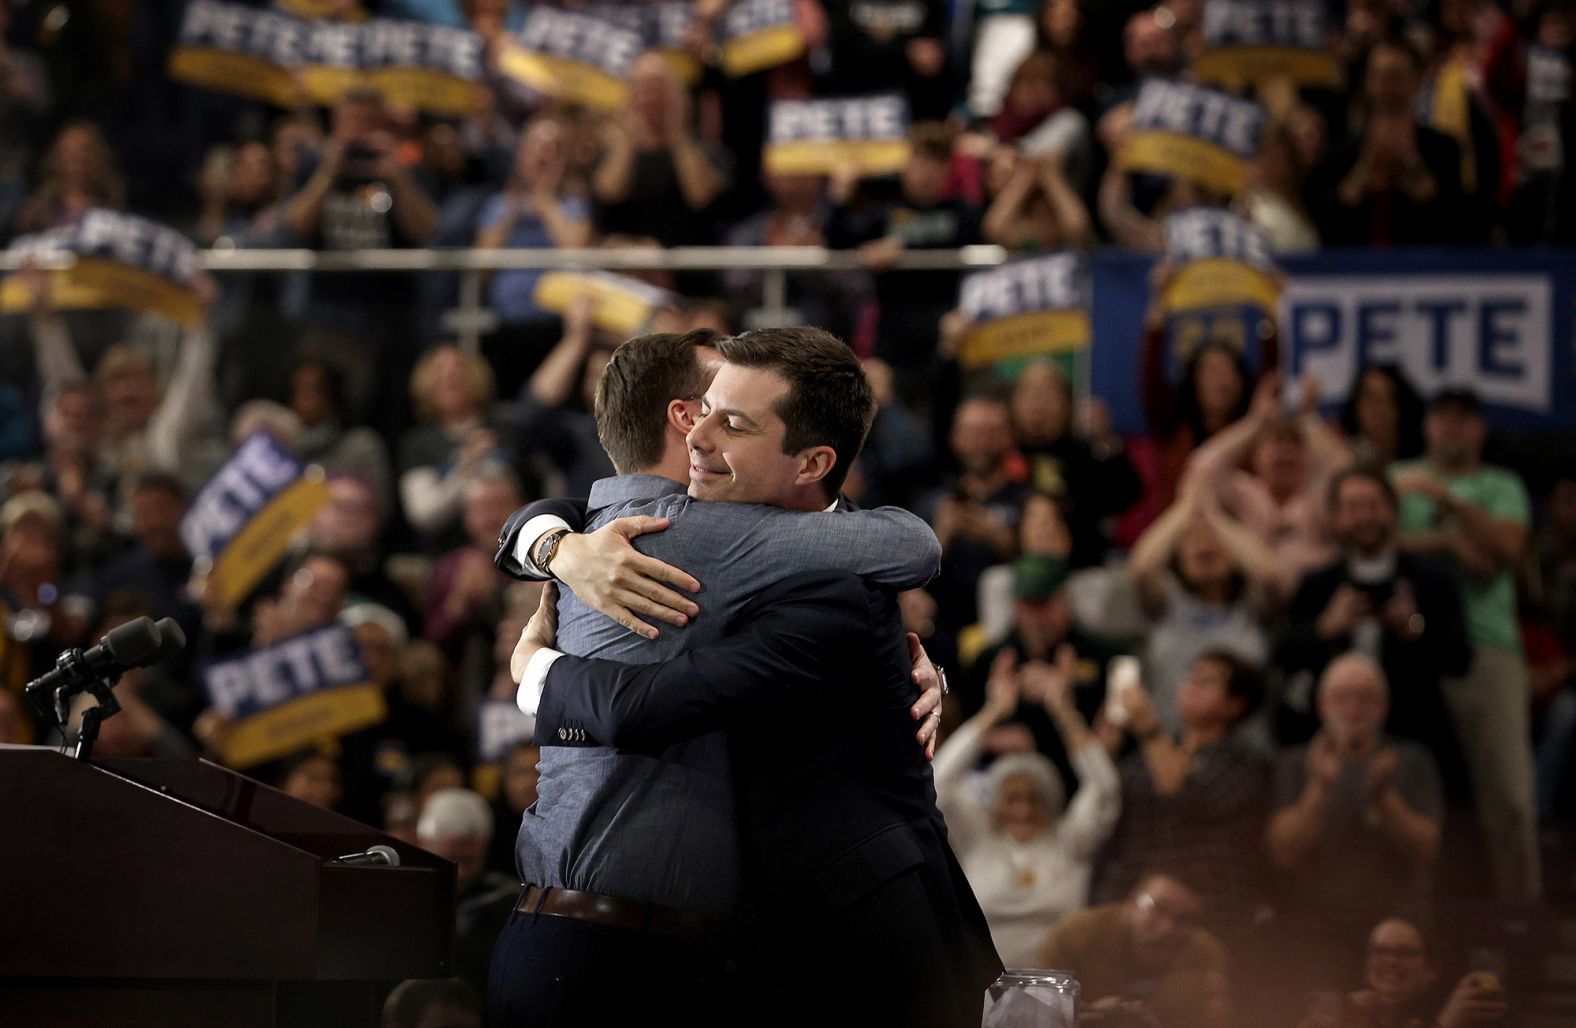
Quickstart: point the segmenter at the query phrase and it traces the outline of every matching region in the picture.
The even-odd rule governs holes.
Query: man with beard
[[[1330,528],[1342,553],[1338,560],[1305,576],[1289,609],[1289,625],[1278,650],[1278,663],[1288,673],[1316,680],[1333,658],[1352,649],[1367,654],[1383,667],[1394,697],[1386,729],[1393,734],[1422,743],[1431,750],[1448,783],[1463,786],[1460,755],[1441,691],[1441,679],[1465,673],[1471,658],[1458,589],[1449,576],[1415,554],[1399,549],[1397,539],[1398,498],[1387,479],[1377,471],[1353,468],[1337,475],[1329,486],[1327,508]],[[1290,726],[1300,738],[1312,733],[1311,723]]]

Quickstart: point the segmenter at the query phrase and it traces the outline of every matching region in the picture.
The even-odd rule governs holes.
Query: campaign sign
[[[478,85],[484,73],[485,46],[478,34],[465,30],[404,20],[373,19],[360,23],[322,21],[313,23],[298,75],[309,97],[318,104],[331,105],[352,87],[369,86],[379,91],[387,101],[396,106],[439,114],[465,115],[474,111],[480,98]]]
[[[764,158],[764,169],[775,174],[830,174],[851,165],[867,176],[896,175],[909,159],[908,135],[909,115],[906,100],[898,94],[867,97],[805,100],[779,100],[771,102]]]
[[[1256,153],[1265,117],[1262,106],[1215,89],[1159,79],[1147,79],[1136,97],[1130,134],[1118,156],[1121,166],[1129,171],[1153,173],[1188,180],[1218,194],[1232,195],[1244,188],[1246,163]]]
[[[1225,209],[1196,207],[1174,213],[1163,222],[1165,256],[1176,270],[1161,299],[1166,309],[1173,312],[1252,304],[1267,312],[1273,312],[1279,296],[1279,283],[1267,233],[1252,223]]]
[[[1267,80],[1287,80],[1299,86],[1337,87],[1340,82],[1340,68],[1332,49],[1327,4],[1322,0],[1207,0],[1202,14],[1206,49],[1193,64],[1199,80],[1235,89]]]
[[[806,51],[806,41],[794,15],[793,0],[736,0],[725,12],[721,26],[720,62],[725,73],[733,77],[739,77],[782,65],[803,56]]]
[[[590,294],[594,300],[592,319],[596,326],[618,334],[631,335],[643,329],[657,310],[672,304],[672,297],[667,291],[629,276],[597,271],[549,271],[539,278],[533,292],[533,301],[539,308],[562,315],[568,312],[580,296]]]
[[[1068,251],[1020,260],[964,276],[960,286],[959,310],[973,323],[959,344],[958,362],[968,371],[992,365],[1010,371],[1031,359],[1069,354],[1087,348],[1092,337],[1087,309],[1087,271],[1081,254]]]
[[[626,80],[630,67],[646,46],[642,32],[600,17],[547,6],[533,6],[521,30],[504,45],[498,56],[498,67],[505,75],[546,96],[606,110],[615,110],[623,104],[627,90]]]
[[[409,21],[374,19],[362,21],[308,20],[277,9],[252,7],[218,0],[189,0],[167,70],[172,78],[219,91],[260,99],[278,106],[295,106],[304,98],[320,104],[334,104],[348,89],[371,86],[399,105],[440,114],[468,114],[479,100],[478,84],[484,71],[484,44],[477,34],[464,30]]]
[[[291,70],[300,65],[308,34],[318,25],[281,10],[208,0],[190,0],[185,9],[179,34],[166,68],[170,78],[214,90],[263,100],[281,108],[295,105],[299,92]]]
[[[1314,371],[1328,396],[1347,396],[1361,367],[1368,363],[1396,363],[1426,397],[1447,386],[1471,385],[1487,404],[1546,416],[1553,413],[1552,351],[1555,289],[1550,275],[1533,272],[1478,273],[1465,269],[1414,274],[1306,274],[1291,278],[1280,303],[1281,333],[1291,360],[1290,374]]]
[[[642,28],[648,48],[659,54],[677,77],[688,85],[693,86],[699,82],[704,72],[704,61],[689,47],[689,38],[694,22],[693,6],[685,0],[658,0],[644,4]]]
[[[230,767],[244,768],[289,754],[321,738],[338,736],[382,722],[388,714],[381,688],[370,681],[352,630],[337,624],[296,635],[236,658],[213,662],[204,669],[203,680],[211,705],[233,723],[219,747],[221,760]]]
[[[207,586],[215,600],[224,606],[235,606],[284,558],[297,532],[309,522],[327,499],[328,492],[320,467],[304,467],[266,433],[258,432],[246,438],[195,496],[181,525],[181,537],[200,568],[207,567]]]
[[[15,239],[8,251],[17,261],[46,265],[69,259],[69,266],[50,269],[49,303],[53,309],[120,308],[157,313],[188,326],[201,321],[201,305],[192,287],[201,266],[200,252],[184,235],[168,227],[140,217],[93,207],[69,225]],[[27,311],[33,301],[21,282],[11,275],[0,286],[0,311],[13,312]]]
[[[476,765],[472,775],[472,784],[476,791],[490,799],[496,797],[501,773],[501,765],[506,754],[516,743],[533,741],[536,719],[522,712],[513,700],[486,700],[478,707],[476,733]]]

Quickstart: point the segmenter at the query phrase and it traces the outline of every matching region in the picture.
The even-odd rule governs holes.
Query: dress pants
[[[1541,895],[1541,872],[1536,820],[1534,772],[1529,723],[1529,686],[1525,660],[1520,654],[1489,647],[1479,647],[1466,676],[1444,681],[1444,691],[1468,767],[1479,823],[1484,833],[1497,899],[1510,902],[1535,902]]]
[[[493,1028],[621,1028],[625,1026],[705,1026],[729,1024],[724,939],[675,937],[562,917],[514,911],[494,946],[488,981],[489,1025]]]

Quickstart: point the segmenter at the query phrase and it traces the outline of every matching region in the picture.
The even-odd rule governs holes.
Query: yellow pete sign
[[[851,165],[867,176],[896,175],[907,162],[909,154],[908,134],[909,114],[905,98],[896,94],[871,97],[804,100],[776,100],[770,105],[768,134],[763,157],[765,170],[775,174],[831,174]]]
[[[1225,307],[1252,306],[1266,313],[1277,310],[1281,284],[1266,232],[1230,211],[1212,208],[1192,208],[1172,214],[1163,224],[1166,259],[1178,270],[1162,295],[1162,305],[1168,313]]]
[[[785,64],[804,55],[807,48],[804,36],[795,18],[792,0],[738,0],[727,8],[721,28],[720,62],[725,73],[733,77],[739,77]]]
[[[1192,65],[1199,80],[1234,89],[1269,80],[1287,80],[1299,86],[1337,87],[1341,80],[1340,67],[1334,55],[1325,2],[1321,0],[1207,0],[1203,16],[1206,49]]]
[[[158,313],[188,327],[201,322],[201,305],[191,286],[202,264],[199,252],[189,240],[173,229],[133,215],[97,208],[88,210],[75,223],[45,232],[17,238],[9,248],[9,254],[20,263],[35,262],[42,266],[66,262],[66,266],[50,270],[49,304],[54,309],[120,308]],[[33,300],[21,281],[14,274],[0,284],[0,312],[28,311]]]
[[[694,21],[693,7],[687,0],[662,0],[644,4],[645,16],[642,27],[648,46],[660,55],[674,74],[689,86],[698,84],[704,72],[704,62],[689,46],[689,38]]]
[[[539,308],[562,315],[568,312],[581,296],[590,295],[593,299],[592,320],[597,327],[622,335],[633,335],[642,330],[657,310],[671,304],[671,296],[664,290],[630,277],[601,271],[585,272],[549,271],[539,278],[533,292],[533,301]]]
[[[1087,308],[1087,274],[1082,256],[1071,251],[1020,260],[965,276],[960,285],[959,309],[974,325],[960,341],[958,359],[965,370],[1019,364],[1037,358],[1069,353],[1087,348],[1091,338],[1091,326]]]
[[[377,88],[392,105],[440,114],[461,115],[471,113],[479,103],[485,53],[481,37],[467,30],[389,19],[351,20],[310,20],[282,10],[250,7],[221,0],[190,0],[167,70],[172,78],[220,91],[256,98],[280,106],[296,106],[303,100],[330,106],[352,88]]]
[[[181,524],[182,539],[200,567],[207,567],[207,587],[217,601],[226,606],[237,606],[284,557],[298,532],[309,523],[329,496],[320,467],[304,467],[267,434],[259,432],[247,438],[198,492]]]
[[[204,670],[204,684],[212,705],[232,723],[219,745],[221,760],[230,767],[244,768],[284,756],[313,743],[383,722],[388,712],[381,688],[370,681],[353,634],[346,626],[333,625],[293,636],[234,659],[214,662]]]
[[[499,71],[545,96],[611,111],[622,106],[627,92],[626,80],[631,65],[645,47],[642,33],[594,16],[558,8],[534,6],[518,34],[504,44],[497,57]]]
[[[1256,103],[1235,98],[1223,92],[1186,83],[1149,78],[1142,84],[1135,103],[1131,131],[1117,159],[1127,171],[1152,173],[1191,181],[1217,194],[1234,195],[1245,186],[1246,162],[1256,154],[1265,116],[1264,109]]]

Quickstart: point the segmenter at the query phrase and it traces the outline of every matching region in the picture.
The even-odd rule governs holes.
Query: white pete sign
[[[1544,274],[1296,276],[1289,281],[1280,304],[1282,344],[1294,373],[1310,370],[1318,377],[1325,397],[1344,398],[1353,387],[1358,369],[1366,363],[1395,363],[1402,367],[1425,397],[1446,386],[1471,385],[1487,403],[1545,413],[1551,406],[1552,282]]]

